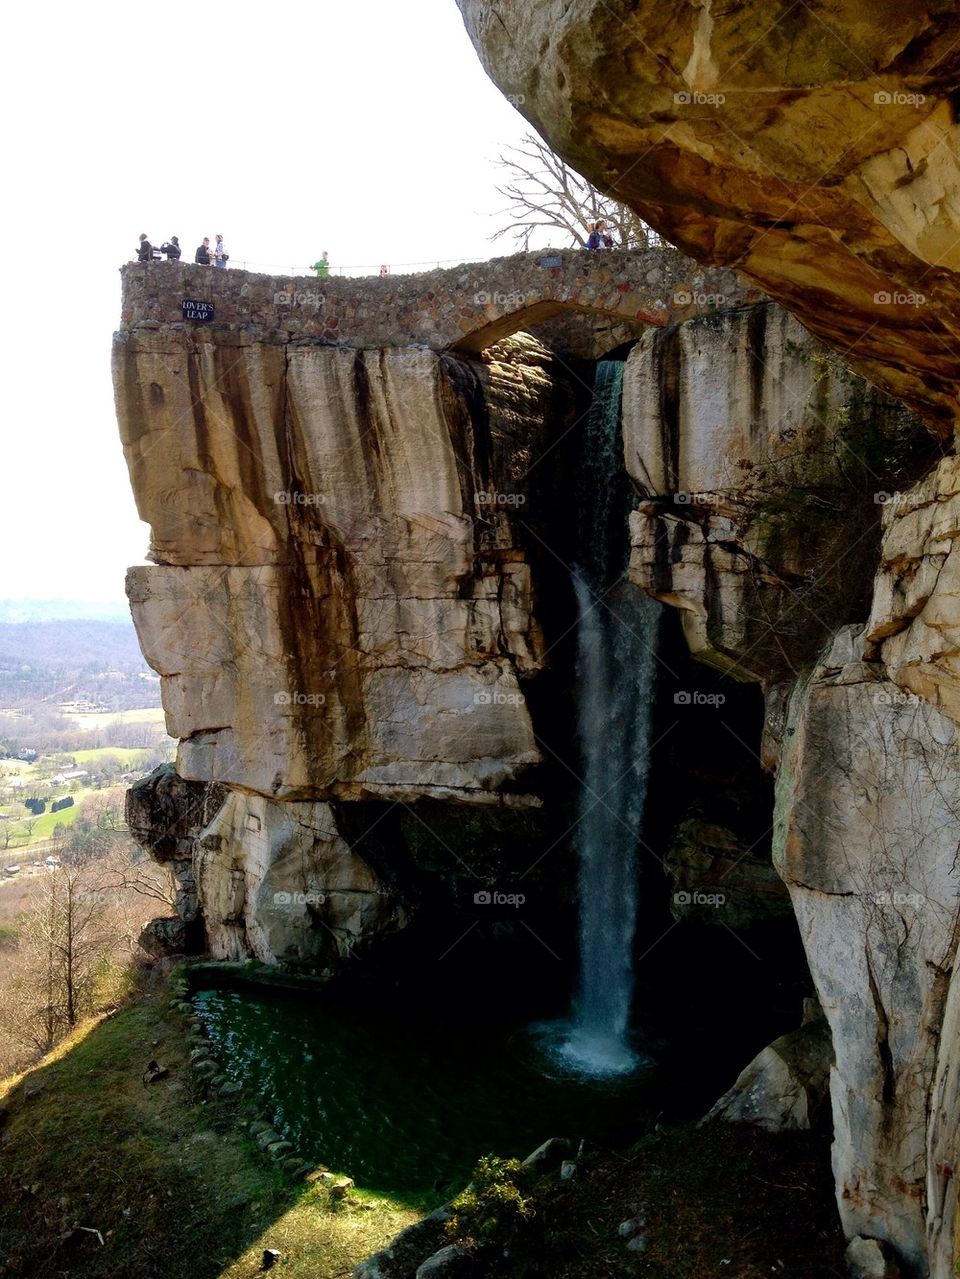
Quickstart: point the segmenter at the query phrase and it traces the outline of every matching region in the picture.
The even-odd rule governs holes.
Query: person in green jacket
[[[312,265],[312,268],[315,272],[318,278],[324,278],[329,276],[329,269],[328,252],[325,250],[319,260]]]

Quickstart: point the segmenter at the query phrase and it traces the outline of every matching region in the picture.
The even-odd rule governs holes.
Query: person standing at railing
[[[152,260],[153,256],[153,248],[146,234],[142,233],[139,237],[139,245],[137,251],[137,260],[140,262],[147,262]]]
[[[229,255],[226,251],[222,235],[217,233],[214,251],[215,265],[219,268],[226,268]]]
[[[210,241],[208,237],[204,237],[202,244],[196,249],[194,263],[207,266],[211,265]]]
[[[314,263],[311,268],[316,274],[317,278],[325,278],[329,276],[329,268],[328,251],[324,250],[321,258]]]
[[[170,240],[161,245],[161,251],[165,254],[168,261],[175,261],[180,259],[181,255],[181,249],[177,236],[172,236]]]
[[[591,228],[586,247],[590,250],[598,250],[604,248],[610,248],[614,247],[614,242],[612,237],[606,229],[606,224],[604,220],[600,220],[594,225]]]

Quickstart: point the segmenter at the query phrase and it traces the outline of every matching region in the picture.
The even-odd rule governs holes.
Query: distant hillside
[[[37,622],[60,620],[77,620],[130,623],[129,607],[124,600],[92,601],[62,599],[40,600],[0,600],[0,623]]]
[[[132,673],[148,670],[139,648],[133,625],[128,618],[125,622],[89,620],[0,623],[0,668],[17,668],[26,665],[36,669],[44,668],[61,672],[120,670]]]
[[[159,706],[159,685],[141,655],[131,621],[60,620],[35,622],[0,622],[0,708],[21,709],[41,703],[90,703],[99,708],[118,710]]]

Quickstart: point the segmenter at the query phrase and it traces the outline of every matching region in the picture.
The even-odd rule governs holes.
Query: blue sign
[[[203,322],[214,320],[215,309],[213,304],[202,300],[192,299],[183,299],[182,304],[182,316],[184,320]]]
[[[563,257],[559,256],[549,256],[542,258],[539,262],[539,266],[544,269],[558,269],[563,267]]]

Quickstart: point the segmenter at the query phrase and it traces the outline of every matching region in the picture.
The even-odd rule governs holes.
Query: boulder
[[[159,959],[179,955],[197,953],[200,947],[201,936],[196,928],[190,923],[180,918],[170,917],[161,917],[149,921],[141,931],[138,940],[140,946],[147,954]]]
[[[340,835],[331,805],[317,802],[280,803],[231,791],[210,825],[197,837],[195,872],[209,946],[218,955],[239,959],[251,955],[265,963],[338,961],[346,958],[371,939],[401,928],[405,922],[404,908],[369,866]]]
[[[845,1257],[850,1279],[900,1279],[901,1271],[893,1255],[889,1245],[878,1240],[858,1236],[851,1241],[846,1250]]]
[[[459,1245],[448,1245],[435,1253],[420,1265],[416,1272],[416,1279],[458,1279],[470,1273],[474,1267],[474,1258],[467,1249]]]
[[[701,1122],[717,1120],[729,1123],[744,1124],[770,1132],[777,1132],[811,1128],[823,1113],[828,1101],[829,1078],[833,1057],[830,1028],[817,1005],[801,1027],[778,1038],[756,1056],[740,1074],[731,1089],[718,1100]]]
[[[523,1160],[523,1166],[537,1174],[545,1173],[556,1169],[573,1151],[573,1144],[569,1139],[561,1138],[550,1138]]]
[[[168,864],[181,861],[190,863],[195,835],[207,825],[226,796],[225,787],[183,780],[172,764],[162,764],[146,777],[139,779],[126,792],[125,813],[131,836],[159,862]]]

